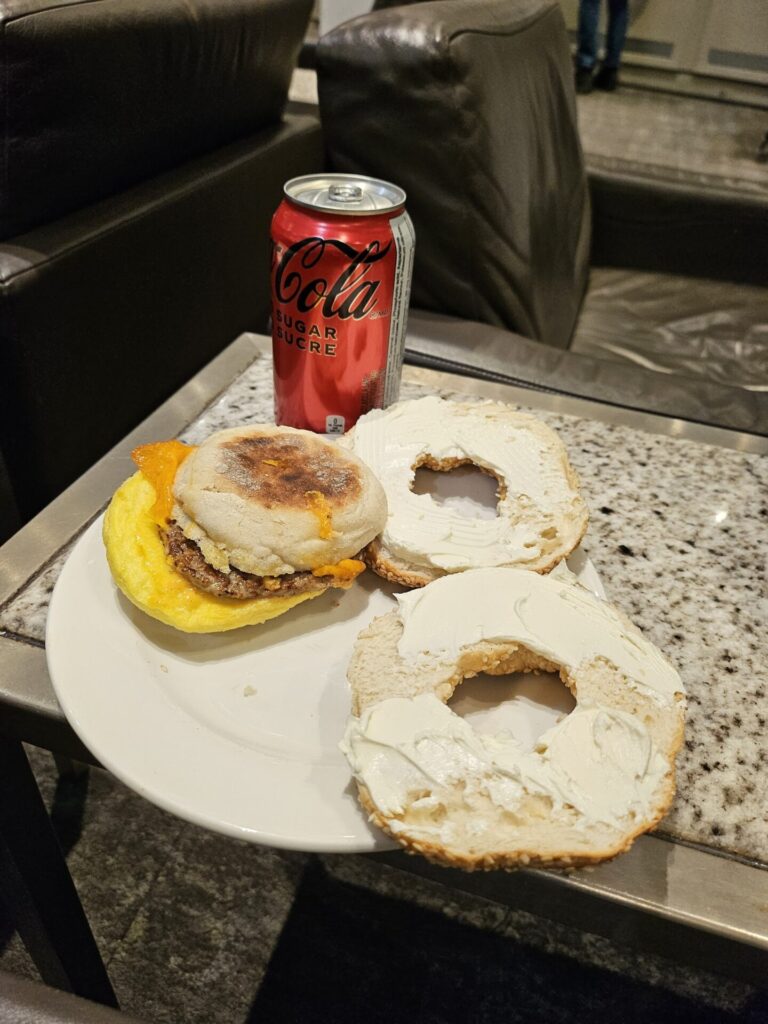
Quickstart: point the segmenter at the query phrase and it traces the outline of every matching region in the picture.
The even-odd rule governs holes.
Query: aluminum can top
[[[307,175],[291,179],[284,184],[284,193],[289,199],[298,204],[326,212],[341,214],[374,215],[388,212],[403,207],[407,196],[403,189],[389,182],[361,175],[332,173],[319,175]]]

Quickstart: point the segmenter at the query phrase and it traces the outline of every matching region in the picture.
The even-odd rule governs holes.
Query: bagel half
[[[385,487],[389,514],[383,532],[369,544],[362,557],[377,574],[409,587],[421,587],[446,574],[484,567],[511,566],[546,574],[577,547],[587,527],[588,512],[579,492],[579,483],[559,436],[541,421],[498,402],[458,403],[431,396],[368,412],[340,442],[367,463]],[[445,472],[471,464],[498,481],[497,516],[493,519],[468,518],[426,494],[417,494],[411,489],[419,467]]]
[[[407,849],[438,863],[470,870],[526,866],[573,867],[605,861],[628,849],[638,834],[653,828],[668,810],[674,794],[674,761],[683,736],[684,688],[677,672],[621,613],[571,580],[504,568],[480,570],[447,577],[399,598],[400,608],[374,620],[358,637],[348,671],[353,711],[342,747],[356,776],[360,801],[372,821]],[[576,709],[527,750],[509,736],[483,737],[445,706],[461,680],[482,673],[495,675],[526,671],[557,672],[578,701]]]

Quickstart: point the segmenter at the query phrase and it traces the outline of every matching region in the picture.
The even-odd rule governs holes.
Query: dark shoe
[[[615,91],[618,85],[618,69],[603,66],[594,77],[594,87],[606,91]]]
[[[591,92],[593,88],[593,72],[591,68],[581,67],[577,67],[575,71],[575,85],[577,93],[583,94],[587,94]]]

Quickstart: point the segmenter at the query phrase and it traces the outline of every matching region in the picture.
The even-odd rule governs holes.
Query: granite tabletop
[[[766,565],[768,529],[768,458],[589,419],[537,410],[533,394],[530,410],[559,432],[579,475],[591,520],[583,545],[602,577],[609,598],[623,609],[679,668],[689,694],[685,742],[679,756],[676,801],[657,831],[670,837],[768,865],[768,745],[765,740],[768,715],[768,596]],[[273,420],[271,360],[260,356],[181,436],[193,444],[225,426]],[[66,547],[17,596],[0,609],[0,632],[42,644],[49,596],[67,553]],[[405,380],[400,397],[418,397],[429,392],[428,387]],[[468,400],[459,391],[440,391],[442,397]]]

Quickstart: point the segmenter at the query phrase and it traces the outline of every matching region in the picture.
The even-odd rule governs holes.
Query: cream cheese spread
[[[369,707],[361,717],[349,721],[342,747],[358,780],[365,786],[378,810],[388,818],[423,809],[426,813],[418,819],[418,831],[449,841],[457,813],[468,812],[463,823],[479,834],[492,827],[497,808],[515,815],[527,797],[544,798],[551,804],[550,816],[583,830],[597,824],[619,829],[633,816],[641,820],[651,812],[657,790],[669,768],[644,725],[630,714],[596,705],[580,704],[569,716],[541,736],[533,750],[527,750],[509,734],[482,735],[430,693],[411,698],[390,698]],[[389,820],[394,832],[403,825]]]
[[[532,417],[510,411],[490,401],[467,407],[432,396],[369,412],[358,421],[349,440],[342,440],[368,465],[381,482],[387,495],[389,514],[381,539],[388,551],[411,564],[455,572],[474,567],[532,563],[540,557],[546,542],[541,534],[555,526],[558,517],[584,514],[580,497],[567,479],[565,453],[556,435]],[[437,462],[466,459],[502,480],[505,490],[494,519],[469,518],[435,501],[431,495],[412,492],[415,468],[427,458]]]
[[[434,659],[454,664],[462,648],[484,641],[513,641],[566,669],[570,674],[599,657],[610,663],[625,677],[627,684],[663,706],[673,706],[676,694],[685,692],[679,674],[650,641],[612,606],[566,578],[554,578],[512,568],[486,568],[443,577],[421,589],[397,596],[399,615],[404,626],[397,650],[404,660]]]

